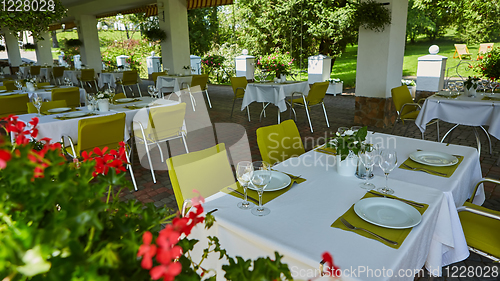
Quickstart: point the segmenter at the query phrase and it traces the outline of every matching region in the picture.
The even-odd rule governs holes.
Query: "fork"
[[[363,228],[359,228],[354,226],[341,217],[340,220],[346,227],[352,230],[362,230],[372,235],[381,240],[390,244],[397,245],[398,245],[398,243],[394,241],[390,240],[372,232]]]
[[[407,168],[416,171],[421,171],[432,174],[436,174],[444,176],[447,176],[447,174],[424,168],[417,168],[406,165],[408,164],[403,163],[402,165]]]

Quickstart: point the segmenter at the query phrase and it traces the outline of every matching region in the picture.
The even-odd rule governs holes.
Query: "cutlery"
[[[244,197],[244,194],[240,192],[239,191],[234,189],[230,187],[228,187],[228,190],[237,194]],[[247,199],[248,199],[256,203],[257,204],[259,204],[259,201],[258,200],[247,195]]]
[[[423,208],[424,206],[424,205],[416,203],[410,201],[395,197],[386,197],[385,195],[376,193],[372,191],[368,191],[368,193],[381,197],[393,199],[398,200],[400,201],[416,207]]]
[[[428,169],[424,168],[417,168],[406,165],[408,164],[403,163],[402,165],[407,168],[416,171],[422,171],[431,174],[436,174],[444,176],[447,176],[447,174],[443,173]]]
[[[343,218],[341,217],[340,219],[343,224],[348,228],[352,230],[362,230],[370,234],[383,241],[394,245],[398,245],[398,243],[394,241],[390,240],[372,232],[363,228],[356,227],[352,225]]]
[[[288,175],[291,179],[297,179],[301,177],[301,175],[296,176],[288,173],[273,169],[270,170],[278,172]]]
[[[317,148],[316,151],[321,152],[326,154],[335,155],[337,154],[335,153],[321,148]]]

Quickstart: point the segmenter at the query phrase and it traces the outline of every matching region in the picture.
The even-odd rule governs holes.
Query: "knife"
[[[424,205],[410,201],[395,197],[387,197],[384,195],[377,193],[376,193],[372,191],[368,191],[368,193],[381,197],[393,199],[398,200],[413,206],[415,207],[422,208],[424,207]]]
[[[240,192],[239,191],[234,189],[230,187],[228,187],[228,190],[237,194],[244,197],[244,194]],[[247,199],[248,199],[256,203],[257,204],[259,204],[259,201],[258,200],[247,195]]]

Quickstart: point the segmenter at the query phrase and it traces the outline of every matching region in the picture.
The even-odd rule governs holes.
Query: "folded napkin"
[[[426,172],[432,175],[434,175],[448,178],[452,176],[455,171],[463,160],[465,156],[453,155],[458,158],[458,163],[454,165],[450,166],[440,167],[426,165],[418,163],[409,158],[399,166],[399,168],[408,170],[412,170],[402,165],[405,164],[413,168],[422,168],[426,169],[425,173]],[[447,175],[445,176],[440,174],[434,173],[431,171],[435,171],[439,173],[443,173]]]
[[[500,97],[490,97],[486,96],[481,99],[483,100],[489,100],[500,101]]]
[[[141,106],[129,105],[125,106],[125,108],[130,109],[137,109],[148,108],[160,105],[158,104],[150,104],[146,106]]]
[[[334,148],[326,147],[326,144],[322,146],[319,146],[321,147],[314,149],[318,152],[331,155],[336,155],[336,149]]]
[[[91,112],[87,113],[83,116],[73,117],[59,116],[55,117],[55,119],[64,120],[72,119],[76,118],[80,118],[84,117],[98,115],[95,113],[89,113]]]
[[[354,212],[354,203],[350,209],[341,216],[343,218],[354,226],[366,229],[383,237],[394,241],[398,243],[397,245],[390,244],[385,242],[366,232],[361,230],[352,230],[348,228],[340,221],[340,217],[330,226],[332,227],[339,228],[343,230],[355,232],[357,234],[380,242],[390,247],[397,249],[401,246],[404,241],[409,233],[411,232],[412,228],[400,229],[392,229],[379,226],[369,223],[362,219]],[[411,201],[412,202],[424,205],[424,208],[416,208],[422,215],[430,205],[417,202]],[[369,193],[367,193],[360,199],[375,197],[379,197]],[[395,196],[385,195],[386,197],[391,198],[398,198]]]
[[[71,108],[73,109],[63,112],[50,112],[46,111],[40,113],[43,115],[51,115],[65,113],[69,112],[80,111],[80,109],[75,108]]]
[[[140,99],[136,98],[133,99],[133,100],[126,102],[117,102],[115,99],[115,104],[119,104],[117,105],[122,104],[128,104],[126,103],[141,101]]]
[[[262,197],[262,204],[266,204],[276,198],[288,191],[294,183],[299,184],[307,180],[303,178],[284,173],[290,176],[291,182],[289,186],[283,189],[276,191],[268,192],[264,191]],[[234,196],[239,198],[243,198],[243,196],[231,191],[227,188],[233,188],[237,190],[243,194],[244,190],[242,186],[237,182],[236,185],[232,185],[221,190],[223,192]],[[258,192],[247,188],[247,193],[248,197],[251,197],[258,200],[259,196],[258,197]]]

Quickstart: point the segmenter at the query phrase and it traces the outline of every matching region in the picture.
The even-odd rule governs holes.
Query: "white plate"
[[[59,108],[54,108],[47,110],[47,112],[52,113],[56,113],[65,112],[71,110],[71,108],[66,107],[63,107]]]
[[[49,89],[50,88],[54,88],[57,86],[51,85],[44,85],[46,86],[41,86],[41,88]]]
[[[441,152],[427,151],[416,151],[409,155],[410,159],[418,163],[431,166],[435,166],[439,167],[450,166],[454,165],[458,163],[458,158],[449,154]]]
[[[89,113],[83,112],[73,112],[65,114],[62,116],[65,117],[73,118],[86,116]]]
[[[442,91],[441,91],[436,94],[437,96],[450,97],[456,97],[460,95],[460,93],[458,92]]]
[[[116,102],[123,103],[130,102],[134,100],[133,98],[120,98],[122,99],[117,99]]]
[[[409,228],[418,225],[421,221],[421,214],[413,207],[407,204],[397,200],[388,198],[366,198],[357,202],[354,206],[354,210],[357,215],[364,220],[375,225],[395,229],[400,229]]]
[[[7,96],[17,94],[17,93],[10,92],[8,93],[0,93],[0,96]]]
[[[7,92],[7,90],[0,90],[0,94],[1,93]]]
[[[134,104],[133,106],[140,108],[145,107],[151,105],[152,105],[152,104],[144,102],[142,103]]]
[[[283,173],[275,171],[271,171],[271,180],[264,190],[265,191],[275,191],[283,189],[289,186],[291,182],[291,180],[289,176]],[[254,186],[250,184],[248,187],[250,189],[257,191],[257,190]]]

